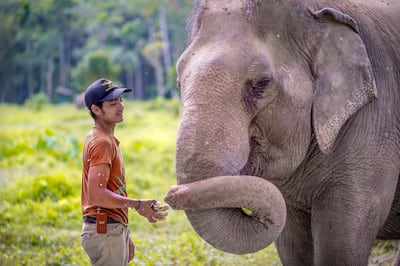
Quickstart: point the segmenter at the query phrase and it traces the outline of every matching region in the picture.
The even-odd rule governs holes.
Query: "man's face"
[[[122,96],[121,96],[116,99],[111,101],[109,101],[103,102],[103,104],[101,110],[101,119],[107,122],[112,123],[118,123],[123,121],[123,116],[124,106],[122,98]]]

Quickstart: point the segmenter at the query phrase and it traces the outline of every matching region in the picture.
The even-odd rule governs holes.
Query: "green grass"
[[[44,105],[39,108],[31,108],[15,105],[0,105],[0,265],[88,265],[88,261],[80,243],[81,216],[80,203],[81,165],[81,153],[84,137],[94,123],[86,110],[77,109],[71,104],[63,105]],[[124,154],[129,196],[137,198],[155,198],[161,201],[169,187],[176,183],[174,170],[175,150],[175,141],[179,115],[180,103],[172,100],[156,100],[151,102],[133,102],[125,101],[125,121],[117,126],[115,133],[121,144],[121,148]],[[171,211],[166,221],[151,225],[142,217],[131,211],[129,215],[130,222],[129,226],[136,246],[136,256],[131,265],[245,265],[281,265],[278,258],[274,245],[256,253],[247,255],[236,255],[220,252],[203,241],[192,229],[183,212],[179,211]],[[394,249],[394,242],[386,241],[378,241],[372,253],[378,255]]]
[[[44,105],[39,108],[5,104],[0,106],[0,246],[0,265],[88,265],[88,261],[80,243],[81,216],[80,203],[81,168],[81,153],[84,137],[92,126],[93,122],[87,111],[75,108],[72,104],[56,105]],[[129,196],[139,198],[155,198],[162,201],[168,188],[176,183],[174,170],[175,150],[175,142],[180,106],[179,102],[172,100],[156,100],[151,102],[137,102],[125,101],[125,121],[117,126],[115,134],[121,142],[121,148],[124,154]],[[146,219],[131,211],[129,215],[130,222],[129,226],[136,246],[136,257],[130,265],[280,265],[275,249],[273,245],[257,253],[241,256],[220,252],[203,241],[192,229],[183,212],[171,210],[166,221],[155,224],[149,224]]]

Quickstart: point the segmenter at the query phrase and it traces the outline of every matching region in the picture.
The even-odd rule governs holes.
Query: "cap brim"
[[[124,93],[132,91],[132,89],[126,88],[118,88],[116,89],[115,89],[110,93],[106,96],[100,100],[100,102],[109,101],[115,100],[116,99]]]

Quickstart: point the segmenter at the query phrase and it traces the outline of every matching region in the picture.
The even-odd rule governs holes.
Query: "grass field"
[[[80,243],[81,216],[80,203],[81,161],[81,151],[84,137],[92,125],[92,120],[86,110],[77,109],[71,104],[63,105],[46,105],[33,109],[26,106],[8,105],[0,105],[0,265],[88,265],[88,261]],[[124,154],[128,186],[128,194],[135,198],[155,198],[161,201],[169,187],[175,183],[174,164],[175,141],[180,105],[177,101],[156,100],[151,102],[125,102],[125,121],[117,126],[115,134],[121,142],[121,148]],[[129,214],[130,226],[136,247],[136,257],[130,265],[281,265],[273,245],[266,249],[253,254],[239,256],[218,251],[200,239],[190,226],[183,212],[171,211],[166,221],[155,224],[151,224],[131,210]],[[380,254],[392,249],[392,242],[379,242],[373,253]]]
[[[25,106],[9,105],[0,105],[0,159],[0,265],[88,265],[88,261],[80,243],[81,215],[80,207],[81,153],[84,138],[92,125],[92,120],[86,110],[77,109],[71,104],[63,105],[45,105],[34,110]],[[125,121],[117,126],[115,133],[121,142],[121,148],[124,154],[129,196],[139,198],[155,198],[161,201],[169,187],[175,183],[174,166],[175,141],[180,105],[177,101],[156,100],[151,102],[135,102],[125,101]],[[273,246],[257,253],[243,256],[229,254],[218,251],[200,239],[190,226],[183,212],[171,211],[166,221],[155,224],[151,224],[131,210],[129,216],[131,229],[136,247],[136,256],[131,265],[280,265],[277,255]]]

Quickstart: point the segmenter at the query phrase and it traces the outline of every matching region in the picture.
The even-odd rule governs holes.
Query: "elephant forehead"
[[[229,56],[230,52],[234,50],[232,47],[225,47],[210,46],[207,44],[203,47],[193,52],[185,59],[187,63],[184,68],[181,68],[180,81],[183,87],[190,86],[190,83],[195,83],[199,86],[206,85],[205,81],[216,81],[223,84],[236,82],[236,80],[243,71],[243,66],[245,63],[245,58],[244,56],[240,62],[235,56]]]
[[[217,0],[209,1],[211,0],[202,1],[201,9],[203,12],[205,8],[209,12],[213,14],[218,13],[222,11],[228,14],[231,14],[236,12],[241,15],[247,19],[251,18],[252,14],[259,9],[259,5],[263,2],[259,0],[235,0],[237,1],[229,0]]]
[[[193,36],[191,36],[192,41],[200,31],[204,33],[201,35],[214,36],[225,36],[231,34],[235,34],[235,32],[240,32],[240,36],[242,36],[248,32],[249,21],[247,18],[245,5],[243,1],[203,1],[201,6],[195,10],[194,14],[192,17],[194,23],[190,24]],[[246,26],[248,30],[244,30]]]
[[[231,12],[238,12],[238,11],[244,14],[246,14],[242,11],[245,11],[246,5],[245,1],[220,0],[215,0],[209,1],[211,0],[202,1],[202,5],[201,6],[204,11],[208,14],[217,14],[222,12],[224,13],[231,14]]]
[[[221,64],[213,62],[209,63],[200,63],[193,68],[185,72],[186,74],[182,81],[182,97],[185,102],[189,101],[193,98],[198,104],[201,98],[207,101],[217,101],[224,96],[227,97],[225,88],[230,88],[229,97],[233,99],[235,96],[234,92],[237,91],[237,96],[240,96],[240,90],[237,89],[243,82],[238,74],[233,72],[231,68],[228,68]]]

